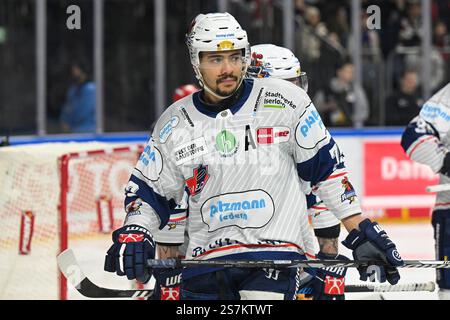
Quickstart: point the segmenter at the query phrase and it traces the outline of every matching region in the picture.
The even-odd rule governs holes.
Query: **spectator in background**
[[[420,93],[418,91],[418,75],[416,71],[412,70],[406,70],[403,74],[400,83],[400,91],[394,93],[386,99],[386,114],[385,119],[386,125],[399,126],[404,126],[419,113],[420,107],[423,103]]]
[[[89,78],[89,72],[87,67],[81,62],[76,62],[71,65],[71,75],[73,83],[67,91],[66,100],[62,108],[60,118],[60,122],[63,132],[78,133],[84,133],[95,132],[96,128],[96,112],[95,108],[96,94],[96,88],[94,83]]]
[[[411,47],[420,46],[421,42],[422,34],[421,24],[422,26],[421,17],[421,5],[420,0],[407,0],[406,12],[407,12],[406,16],[402,18],[400,22],[399,41],[399,45],[404,46]]]
[[[321,16],[320,12],[317,7],[311,6],[307,6],[304,13],[304,21],[305,23],[302,29],[298,30],[301,31],[296,34],[301,37],[296,39],[301,48],[302,56],[309,61],[313,62],[317,61],[320,57],[321,42],[320,38],[324,38],[328,35],[328,31],[326,26],[321,20]]]
[[[433,31],[433,43],[435,47],[439,52],[445,64],[445,80],[442,82],[448,82],[450,79],[450,36],[447,26],[443,21],[440,20],[435,23]],[[450,8],[450,3],[449,6]]]
[[[336,77],[332,78],[328,86],[317,93],[314,100],[324,122],[325,126],[338,127],[362,127],[369,114],[369,106],[367,97],[362,87],[356,86],[353,82],[353,64],[346,58],[340,65],[336,71]]]

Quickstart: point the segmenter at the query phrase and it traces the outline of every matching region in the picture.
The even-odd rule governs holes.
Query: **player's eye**
[[[221,64],[223,60],[223,58],[221,57],[213,57],[208,60],[208,61],[213,64]]]
[[[235,55],[237,56],[232,56],[230,60],[231,60],[232,63],[236,64],[240,62],[241,60],[241,56],[239,55]]]

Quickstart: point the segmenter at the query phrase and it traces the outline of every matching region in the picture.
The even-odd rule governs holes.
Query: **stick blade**
[[[86,297],[93,298],[145,298],[150,296],[153,294],[153,290],[125,290],[104,288],[98,286],[89,279],[83,272],[75,256],[74,252],[70,249],[67,249],[57,256],[57,260],[59,268],[69,283],[71,283],[80,294]]]
[[[79,265],[74,253],[73,253],[72,249],[66,249],[57,256],[57,260],[58,266],[60,270],[63,274],[67,280],[67,282],[71,283],[75,288],[79,287],[81,283],[86,277]]]

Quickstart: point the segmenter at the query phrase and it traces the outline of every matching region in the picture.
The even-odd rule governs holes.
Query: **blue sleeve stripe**
[[[297,163],[297,170],[299,177],[306,181],[310,181],[312,185],[314,185],[321,181],[325,181],[331,174],[335,170],[335,165],[337,164],[337,160],[332,157],[330,151],[333,147],[336,144],[332,138],[329,143],[321,148],[314,157],[306,161],[301,163]],[[344,164],[342,163],[336,166],[337,169],[344,168]]]
[[[420,130],[416,130],[418,127],[416,122],[413,122],[408,124],[403,133],[401,139],[401,145],[405,152],[409,149],[412,144],[420,138],[424,136],[436,136],[439,140],[439,135],[438,131],[434,128],[434,126],[427,122],[426,125],[426,129],[425,131],[422,127]]]
[[[166,225],[169,220],[171,213],[173,213],[176,206],[175,201],[162,196],[157,193],[149,186],[143,181],[132,174],[130,180],[140,187],[136,193],[137,197],[138,197],[151,206],[158,215],[160,217],[161,223],[159,228],[162,229]],[[125,207],[132,201],[136,199],[136,197],[128,197],[128,195],[125,199]]]

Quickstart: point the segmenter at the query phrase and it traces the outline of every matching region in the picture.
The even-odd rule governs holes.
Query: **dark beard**
[[[229,75],[224,75],[216,80],[216,82],[217,86],[221,83],[226,79],[231,78],[237,82],[238,82],[238,77],[231,74],[227,74]],[[215,93],[221,96],[226,96],[232,94],[237,88],[226,91],[221,90],[217,87],[217,88],[215,91]]]

